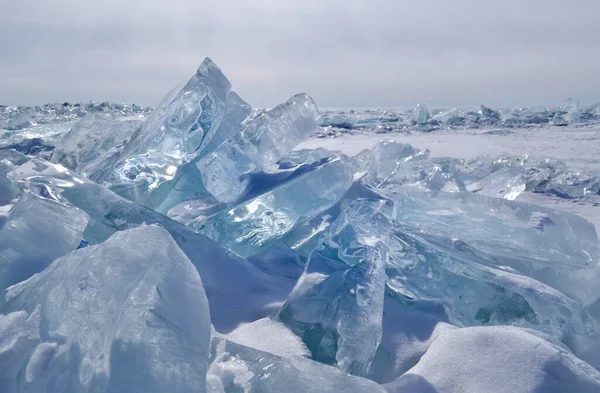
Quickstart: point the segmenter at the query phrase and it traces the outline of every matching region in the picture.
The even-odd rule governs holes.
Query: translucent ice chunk
[[[247,117],[251,115],[253,108],[236,93],[232,91],[227,94],[227,109],[223,119],[217,130],[210,140],[204,145],[199,154],[199,158],[215,150],[220,145],[227,140],[238,133],[243,129],[242,124]]]
[[[300,392],[323,393],[330,392],[365,393],[385,393],[384,389],[374,382],[363,378],[348,375],[334,368],[300,357],[283,358],[237,344],[216,336],[212,341],[211,348],[210,365],[207,375],[207,393],[248,392],[275,393],[286,392]]]
[[[199,198],[205,199],[210,196],[203,185],[201,175],[196,165],[197,161],[207,154],[211,152],[227,139],[239,133],[243,127],[242,123],[251,113],[251,107],[234,92],[228,93],[227,107],[227,111],[222,121],[210,142],[199,151],[197,156],[192,161],[179,167],[173,179],[160,185],[157,189],[152,190],[147,200],[142,200],[142,202],[160,212],[165,213],[174,206],[183,202]]]
[[[46,270],[11,289],[2,311],[24,310],[32,313],[40,304],[43,323],[42,332],[47,341],[58,343],[50,360],[37,359],[29,368],[29,374],[44,391],[97,392],[135,391],[154,392],[178,392],[203,391],[210,340],[210,319],[207,300],[201,280],[195,268],[166,231],[158,226],[146,226],[115,234],[103,244],[78,250],[54,261]],[[20,386],[23,392],[32,387],[25,382]]]
[[[57,145],[53,152],[51,162],[55,163],[59,163],[70,169],[86,174],[85,166],[105,153],[111,148],[123,143],[128,140],[141,123],[139,120],[120,120],[109,114],[103,113],[90,113],[81,119],[62,139]]]
[[[429,120],[431,116],[427,107],[425,104],[419,104],[416,109],[414,117],[415,122],[418,124],[426,124]]]
[[[88,221],[88,215],[79,209],[53,200],[41,198],[26,192],[11,209],[4,225],[0,225],[0,294],[9,286],[28,278],[34,274],[40,272],[55,259],[76,249],[83,237],[83,233]]]
[[[302,338],[316,360],[328,364],[336,365],[343,370],[356,375],[363,375],[367,373],[381,339],[385,279],[386,251],[384,245],[391,229],[380,210],[390,208],[384,201],[359,200],[348,208],[330,228],[327,235],[312,253],[305,270],[280,311],[279,318],[293,331]]]
[[[19,189],[7,178],[7,174],[15,168],[15,166],[21,165],[30,159],[23,154],[11,149],[6,150],[0,150],[0,206],[4,206],[10,203],[20,195]]]
[[[508,167],[499,170],[487,177],[470,185],[467,189],[469,191],[476,192],[482,195],[501,198],[509,200],[515,200],[526,188],[526,179],[522,171],[517,168],[512,168]]]
[[[409,223],[423,233],[459,240],[480,251],[492,256],[500,262],[529,275],[542,268],[582,268],[595,265],[599,255],[597,234],[592,224],[579,216],[521,202],[492,198],[470,193],[441,193],[437,196],[412,189],[405,189],[403,197],[399,198],[394,215],[397,221]]]
[[[578,297],[579,289],[573,287],[576,275],[594,266],[598,257],[598,240],[592,224],[577,216],[531,205],[469,193],[446,194],[440,193],[434,197],[425,193],[405,190],[404,196],[397,199],[395,210],[396,228],[389,247],[397,250],[392,259],[399,276],[393,277],[391,268],[388,272],[391,285],[408,298],[445,298],[444,292],[458,291],[450,313],[460,319],[454,323],[467,324],[510,323],[542,330],[561,338],[569,328],[581,331],[582,323],[580,316],[582,299]],[[463,307],[467,308],[456,314]]]
[[[581,122],[581,111],[578,102],[570,98],[568,98],[566,102],[558,108],[552,120],[555,125],[564,126],[569,124],[573,124]]]
[[[202,158],[197,164],[202,176],[204,184],[209,192],[220,201],[227,203],[235,201],[245,193],[248,182],[247,175],[252,172],[261,171],[269,172],[281,156],[289,151],[304,139],[313,133],[316,127],[317,109],[312,99],[303,93],[293,97],[271,110],[260,115],[252,121],[238,134],[229,139],[222,144],[213,152]]]
[[[90,220],[83,236],[91,244],[99,244],[118,231],[122,231],[148,224],[158,224],[167,230],[194,265],[200,274],[210,303],[211,322],[219,332],[225,333],[234,329],[239,323],[252,321],[266,316],[277,310],[293,286],[294,280],[268,276],[246,260],[230,252],[205,236],[196,233],[177,222],[147,207],[139,205],[118,196],[106,188],[79,176],[59,165],[52,164],[39,159],[35,159],[12,171],[9,176],[25,189],[33,189],[44,186],[71,204],[88,213]]]
[[[270,242],[284,235],[297,225],[302,223],[318,215],[332,206],[342,198],[353,182],[353,173],[345,159],[338,159],[255,198],[236,206],[229,210],[225,210],[197,223],[192,224],[192,228],[242,256],[247,256],[253,253]]]
[[[158,107],[153,111],[127,144],[121,153],[107,161],[102,169],[88,176],[94,181],[112,184],[138,182],[145,182],[150,190],[158,187],[161,183],[172,179],[179,165],[189,161],[205,146],[209,143],[220,124],[226,111],[227,95],[231,87],[229,82],[218,67],[207,57],[197,71],[181,90],[176,90],[168,95]]]
[[[397,142],[392,140],[381,141],[374,147],[373,152],[375,156],[376,164],[376,170],[377,180],[375,185],[378,186],[385,183],[389,178],[394,176],[401,166],[410,161],[427,157],[428,155],[428,151],[419,151],[415,149],[410,145]]]

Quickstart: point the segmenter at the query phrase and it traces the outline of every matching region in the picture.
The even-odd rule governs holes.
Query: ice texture
[[[198,153],[190,162],[179,167],[173,179],[167,182],[163,183],[157,188],[152,190],[147,200],[142,202],[162,213],[168,212],[172,207],[186,201],[190,201],[202,198],[206,199],[209,198],[215,200],[208,192],[204,186],[201,175],[196,164],[201,158],[215,149],[227,139],[237,134],[242,130],[244,121],[252,112],[250,105],[243,100],[234,92],[230,92],[227,97],[227,110],[221,123],[210,141]]]
[[[40,311],[37,307],[31,314],[21,310],[6,314],[7,315],[0,314],[0,385],[3,393],[16,393],[21,391],[19,382],[21,370],[27,363],[29,355],[40,341]]]
[[[89,173],[89,169],[86,169],[86,165],[97,159],[108,151],[108,150],[126,142],[141,124],[140,120],[120,120],[111,114],[103,113],[90,113],[82,118],[62,139],[54,150],[52,157],[51,162],[60,164],[70,169],[85,174]]]
[[[430,114],[428,109],[426,105],[424,104],[419,104],[416,109],[414,119],[416,123],[422,125],[422,124],[426,124],[429,120],[430,118]]]
[[[397,252],[393,254],[392,262],[397,270],[388,269],[389,283],[393,289],[409,299],[442,299],[454,292],[448,300],[452,306],[447,310],[453,323],[465,326],[481,324],[514,324],[538,329],[562,338],[569,329],[583,332],[582,305],[592,300],[581,296],[581,293],[590,293],[589,287],[582,289],[575,284],[577,275],[593,268],[597,264],[598,240],[593,226],[582,218],[566,213],[560,213],[537,206],[467,193],[441,193],[436,196],[423,192],[411,191],[397,198],[394,217],[397,227],[392,243]]]
[[[280,311],[279,318],[298,335],[302,338],[315,359],[327,364],[336,365],[343,370],[356,375],[364,375],[368,372],[381,338],[385,280],[386,250],[384,244],[390,229],[378,211],[390,207],[380,201],[360,201],[351,206],[330,228],[326,236],[312,253],[305,270]]]
[[[482,392],[501,393],[591,393],[600,391],[600,372],[578,359],[563,347],[551,343],[541,338],[514,327],[474,327],[446,331],[435,341],[416,366],[392,383],[384,385],[388,393],[416,392],[421,393],[437,392],[450,393],[478,393]]]
[[[50,348],[37,349],[29,365],[17,377],[20,391],[83,392],[117,392],[126,387],[130,391],[159,392],[205,392],[205,379],[210,341],[210,320],[208,304],[201,279],[193,265],[165,230],[156,226],[145,226],[116,234],[100,245],[83,248],[56,260],[46,270],[8,290],[7,301],[1,309],[3,313],[23,310],[31,314],[39,306],[43,323],[41,333],[45,341],[57,344],[50,355]]]
[[[134,203],[115,194],[108,189],[77,175],[61,166],[49,163],[39,159],[32,160],[11,172],[10,176],[25,189],[36,189],[43,185],[71,204],[84,211],[91,217],[83,236],[90,244],[97,244],[104,241],[117,231],[123,231],[147,224],[158,224],[167,230],[194,265],[200,274],[210,303],[211,322],[219,332],[227,333],[243,322],[251,322],[275,312],[285,299],[294,284],[293,280],[266,275],[248,261],[230,252],[215,242],[200,234],[195,233],[181,224],[147,207]]]
[[[215,150],[198,161],[197,166],[201,173],[203,182],[209,192],[218,200],[225,203],[233,202],[243,196],[249,181],[248,174],[252,172],[264,171],[268,172],[275,168],[275,164],[281,157],[314,132],[318,113],[316,106],[312,99],[303,93],[291,98],[267,112],[263,113],[248,123],[240,133],[228,139]]]
[[[135,133],[125,146],[122,152],[106,161],[103,167],[89,176],[92,180],[114,185],[121,184],[141,183],[149,190],[154,189],[164,182],[173,179],[178,167],[194,158],[198,151],[208,144],[217,130],[226,112],[227,96],[232,86],[217,66],[207,57],[192,77],[180,90],[176,89],[166,96]]]
[[[26,162],[29,158],[13,149],[8,149],[6,150],[0,150],[0,206],[5,206],[9,204],[20,195],[20,191],[6,175],[13,170],[17,166],[21,165]]]
[[[83,234],[88,221],[88,215],[79,209],[57,201],[40,197],[30,193],[25,193],[12,207],[4,224],[0,223],[0,293],[10,286],[28,278],[46,268],[54,259],[64,255],[77,248],[83,238]],[[4,301],[0,297],[0,305]]]
[[[353,174],[349,165],[342,158],[322,166],[272,190],[246,202],[211,216],[192,226],[196,231],[205,235],[242,256],[247,256],[255,252],[272,241],[283,236],[296,226],[318,215],[332,206],[342,198],[353,182]]]
[[[255,392],[268,393],[291,392],[312,392],[316,393],[337,392],[360,393],[385,393],[384,389],[376,383],[363,378],[348,375],[334,368],[300,357],[283,358],[237,344],[216,336],[212,341],[210,359],[210,365],[207,376],[207,393]]]

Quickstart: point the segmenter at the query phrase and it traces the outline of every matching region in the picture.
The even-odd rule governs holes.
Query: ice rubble
[[[574,172],[558,160],[542,157],[482,157],[469,161],[447,157],[432,157],[429,151],[387,140],[352,157],[322,148],[293,150],[302,140],[314,134],[318,123],[347,129],[415,127],[422,132],[445,126],[460,127],[596,121],[597,114],[570,101],[557,110],[499,112],[482,106],[475,112],[430,110],[423,105],[405,114],[385,111],[319,114],[311,98],[301,93],[268,111],[255,111],[232,90],[228,80],[211,60],[207,58],[184,87],[173,90],[144,121],[119,118],[114,112],[148,114],[141,108],[103,106],[101,112],[68,106],[43,110],[70,119],[84,117],[63,136],[52,132],[51,138],[24,142],[19,130],[11,130],[10,144],[20,150],[0,149],[0,361],[0,381],[7,392],[159,391],[186,392],[438,392],[590,392],[600,390],[600,359],[594,352],[600,345],[599,241],[593,225],[582,218],[516,200],[522,194],[533,193],[575,200],[600,192],[598,174]],[[10,119],[11,128],[32,131],[38,110],[3,108],[2,120]],[[42,146],[49,140],[57,144],[51,158]]]

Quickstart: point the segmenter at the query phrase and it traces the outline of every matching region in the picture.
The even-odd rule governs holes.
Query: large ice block
[[[443,299],[449,296],[451,306],[448,310],[452,322],[464,326],[476,324],[514,324],[542,330],[561,338],[569,328],[581,332],[583,328],[581,312],[583,300],[588,303],[593,299],[580,297],[580,293],[590,292],[589,286],[582,290],[576,283],[575,276],[595,266],[598,254],[598,240],[592,224],[579,217],[531,205],[469,193],[440,193],[436,196],[420,191],[407,190],[396,200],[394,236],[390,238],[390,247],[396,250],[390,259],[395,269],[387,269],[390,286],[408,299]]]
[[[113,185],[123,183],[145,183],[150,191],[164,182],[173,179],[178,166],[193,159],[200,150],[209,143],[220,125],[227,108],[227,98],[231,85],[218,67],[207,57],[195,74],[180,90],[176,90],[167,95],[134,134],[121,153],[111,158],[97,171],[88,175],[92,180]]]
[[[437,195],[412,188],[404,188],[396,203],[395,219],[412,226],[417,230],[428,235],[460,241],[478,251],[491,256],[500,263],[517,270],[526,275],[531,275],[542,268],[583,268],[595,265],[598,261],[599,251],[598,237],[592,224],[579,216],[521,202],[488,197],[471,193],[441,193]]]
[[[146,226],[115,234],[103,244],[80,249],[54,261],[46,270],[9,289],[7,293],[7,301],[0,309],[3,313],[24,310],[30,314],[40,306],[42,324],[41,335],[47,343],[54,343],[53,348],[41,348],[44,360],[22,369],[18,377],[19,391],[88,392],[118,392],[123,391],[158,392],[204,392],[211,329],[208,304],[201,279],[193,265],[165,230],[157,226]]]
[[[304,272],[278,314],[281,321],[304,340],[314,359],[327,364],[337,365],[341,369],[354,375],[363,375],[367,373],[381,339],[387,251],[385,243],[392,227],[380,210],[391,209],[386,201],[357,200],[334,223],[311,255]]]
[[[11,180],[7,178],[7,174],[17,166],[21,165],[29,160],[29,158],[13,149],[9,149],[5,150],[0,150],[0,206],[5,206],[9,204],[20,195],[19,189],[15,186]]]
[[[414,120],[417,124],[422,125],[427,123],[431,117],[428,109],[426,105],[424,104],[418,104],[414,116]]]
[[[482,179],[471,184],[466,188],[468,191],[475,192],[481,195],[506,199],[509,200],[515,200],[520,194],[526,190],[526,179],[522,171],[518,168],[511,167],[507,167],[501,169]]]
[[[90,113],[85,116],[77,123],[73,127],[62,139],[57,145],[53,152],[51,162],[60,164],[72,170],[86,174],[85,166],[105,153],[110,149],[127,141],[140,125],[142,121],[136,120],[120,120],[112,115],[104,113]]]
[[[297,225],[307,221],[328,209],[339,201],[350,187],[353,181],[353,173],[346,159],[342,158],[326,164],[270,191],[255,198],[229,209],[225,210],[191,225],[193,229],[216,241],[220,244],[242,256],[248,256],[255,252],[272,241],[281,237],[291,230]]]
[[[332,392],[357,393],[385,393],[384,389],[374,382],[364,378],[348,375],[335,368],[301,357],[282,358],[277,356],[228,341],[220,337],[214,337],[211,344],[210,365],[207,375],[207,393],[253,392],[268,393],[293,392],[327,393]]]
[[[64,255],[77,248],[81,241],[88,221],[88,215],[81,210],[69,205],[49,199],[42,198],[26,192],[12,207],[4,224],[0,223],[0,294],[9,286],[28,278],[46,268],[54,259]],[[4,300],[0,298],[0,305]]]
[[[211,322],[219,332],[226,333],[232,330],[241,322],[250,322],[268,315],[276,311],[285,299],[294,284],[294,280],[266,275],[248,261],[230,252],[212,240],[185,227],[181,224],[147,207],[139,205],[118,196],[106,188],[79,176],[59,165],[52,164],[39,159],[33,160],[12,171],[9,176],[25,189],[36,189],[43,185],[62,198],[87,213],[91,217],[84,234],[85,239],[92,244],[101,243],[117,231],[122,231],[148,224],[158,224],[167,230],[194,265],[200,274],[210,303]]]
[[[210,196],[203,184],[201,175],[196,165],[197,161],[214,150],[227,139],[237,134],[242,130],[244,120],[251,114],[252,110],[249,104],[244,101],[234,92],[229,92],[227,102],[227,111],[222,121],[210,142],[199,151],[197,156],[191,161],[179,167],[173,179],[167,182],[162,183],[158,188],[152,190],[147,200],[141,202],[164,214],[173,207],[183,202],[201,198],[206,199]]]
[[[240,133],[230,138],[218,147],[215,151],[200,159],[197,165],[207,190],[220,201],[227,203],[235,201],[244,195],[249,181],[247,175],[253,172],[262,171],[268,172],[273,169],[281,156],[291,150],[299,143],[315,131],[318,112],[316,106],[312,99],[303,93],[292,97],[278,106],[250,121]]]

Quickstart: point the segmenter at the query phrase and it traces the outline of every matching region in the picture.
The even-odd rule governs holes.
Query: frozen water
[[[191,223],[194,229],[242,256],[248,256],[275,239],[282,237],[297,225],[307,221],[323,212],[338,202],[350,187],[353,181],[353,174],[349,165],[342,159],[338,159],[301,176],[296,179],[258,197],[204,219],[198,223]]]
[[[210,319],[207,300],[201,280],[195,268],[166,231],[156,226],[146,226],[115,234],[103,244],[80,249],[54,261],[47,269],[8,291],[7,301],[1,309],[3,313],[21,310],[32,313],[40,306],[43,323],[40,335],[55,347],[37,348],[24,371],[17,374],[19,391],[82,392],[117,392],[126,387],[131,391],[158,392],[177,392],[204,391],[206,368],[210,339]]]
[[[251,114],[251,107],[234,92],[229,92],[227,99],[227,110],[221,123],[210,141],[199,151],[197,156],[192,161],[179,167],[173,179],[167,182],[163,183],[157,188],[152,190],[146,201],[141,201],[149,206],[162,213],[168,212],[172,207],[186,201],[191,201],[199,198],[215,200],[206,190],[202,182],[202,178],[196,164],[202,157],[211,152],[227,139],[241,131],[243,127],[243,122]]]
[[[415,114],[415,118],[414,119],[417,124],[426,124],[429,120],[430,118],[430,114],[428,109],[426,105],[422,104],[424,105],[419,104],[417,107]]]
[[[526,188],[526,179],[522,172],[518,168],[507,167],[499,170],[479,181],[472,183],[467,188],[468,191],[475,192],[483,195],[511,200],[515,200]]]
[[[52,157],[51,162],[60,164],[70,169],[84,174],[85,175],[91,172],[86,166],[104,154],[110,149],[127,141],[139,126],[141,122],[137,120],[120,120],[110,114],[104,113],[90,113],[77,122],[73,127],[62,139],[54,150]]]
[[[212,341],[211,348],[210,365],[207,376],[207,393],[247,392],[275,393],[286,392],[305,392],[324,393],[328,392],[369,393],[385,393],[384,389],[376,383],[363,378],[348,375],[334,368],[300,357],[283,358],[237,344],[216,336]]]
[[[600,373],[574,356],[567,350],[517,328],[509,327],[477,327],[446,331],[437,339],[416,366],[395,381],[384,386],[389,393],[402,393],[407,392],[430,393],[436,392],[451,393],[478,393],[482,392],[501,393],[591,393],[600,391]]]
[[[381,339],[385,279],[386,249],[382,247],[390,230],[379,211],[386,208],[385,202],[374,201],[354,203],[330,228],[326,237],[312,253],[305,270],[280,311],[279,318],[303,339],[315,359],[328,364],[332,364],[352,374],[363,375],[367,373]]]
[[[88,215],[77,208],[49,199],[42,198],[26,192],[10,209],[6,222],[0,225],[0,293],[10,286],[28,278],[46,268],[54,259],[64,255],[77,248],[81,241],[88,221]],[[0,297],[0,305],[4,301]]]
[[[316,125],[317,109],[312,99],[303,93],[289,99],[271,110],[260,115],[248,123],[240,133],[227,140],[214,151],[201,159],[197,164],[207,190],[218,200],[225,203],[233,202],[244,195],[249,181],[248,174],[252,172],[263,171],[268,172],[274,168],[275,164],[281,157],[314,132]]]
[[[192,78],[179,90],[174,90],[164,98],[162,102],[148,117],[125,146],[122,152],[110,158],[96,172],[89,175],[92,180],[113,185],[120,184],[141,183],[143,188],[154,189],[164,182],[173,179],[179,165],[192,160],[202,148],[208,144],[217,130],[227,110],[227,98],[231,85],[221,71],[210,59],[206,58]]]
[[[294,391],[423,392],[427,393],[597,391],[600,362],[600,249],[594,226],[570,211],[600,223],[600,175],[597,151],[599,106],[584,106],[571,99],[558,108],[433,108],[325,110],[319,113],[312,99],[300,93],[272,110],[255,110],[235,93],[217,66],[207,59],[184,87],[173,90],[155,110],[118,104],[54,104],[31,108],[0,106],[0,291],[0,390],[9,392],[198,391],[241,393]]]
[[[71,204],[86,212],[90,217],[90,221],[84,233],[84,238],[92,244],[101,243],[114,233],[147,224],[159,224],[169,232],[200,273],[211,307],[211,322],[219,332],[227,333],[243,322],[250,322],[268,315],[277,310],[294,284],[294,280],[268,276],[246,260],[229,252],[217,243],[146,207],[134,203],[116,195],[106,188],[82,178],[62,167],[38,159],[34,159],[13,171],[10,175],[25,188],[36,188],[40,185],[46,186]]]

